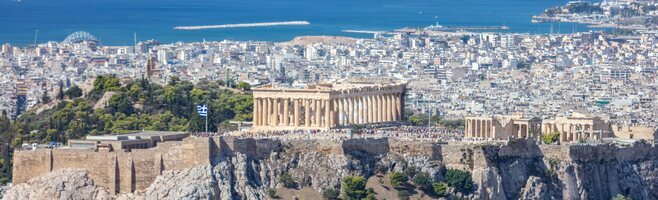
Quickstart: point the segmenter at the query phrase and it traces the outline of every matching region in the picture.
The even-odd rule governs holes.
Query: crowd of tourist
[[[211,133],[207,132],[197,133],[193,133],[192,136],[202,137],[229,136],[244,138],[254,138],[258,139],[267,138],[286,140],[305,139],[327,139],[340,140],[354,138],[381,138],[386,137],[391,138],[415,140],[442,141],[449,142],[458,141],[462,141],[464,137],[464,131],[457,129],[450,129],[439,127],[398,126],[394,127],[376,128],[335,129],[329,130],[298,130],[246,131],[236,131],[220,133]]]

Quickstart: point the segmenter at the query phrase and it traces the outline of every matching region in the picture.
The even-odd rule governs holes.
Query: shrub
[[[407,168],[403,171],[405,175],[409,178],[413,178],[416,174],[417,173],[417,169],[413,166],[411,166]]]
[[[432,188],[432,181],[428,173],[426,172],[420,172],[413,178],[413,182],[416,187],[419,188],[423,190],[428,190]]]
[[[404,174],[399,172],[393,172],[390,177],[390,184],[394,187],[402,187],[408,181],[408,177]]]
[[[249,90],[251,89],[251,85],[245,82],[239,82],[236,87],[236,89],[243,90]]]
[[[65,95],[72,99],[82,96],[82,90],[76,85],[72,85],[65,93]]]
[[[337,200],[339,195],[339,191],[335,190],[330,188],[323,191],[323,198],[326,200]]]
[[[447,187],[446,183],[440,182],[442,183],[436,183],[432,184],[433,190],[434,188],[434,193],[439,197],[447,197],[448,195],[448,185]]]
[[[366,197],[361,200],[377,200],[377,198],[376,198],[374,193],[368,193]]]
[[[377,194],[375,193],[373,188],[368,188],[366,191],[366,197],[363,199],[361,200],[377,200],[375,196]]]
[[[289,188],[295,188],[296,186],[296,184],[292,177],[289,174],[285,173],[279,177],[279,183],[283,184],[284,187]]]
[[[556,131],[546,135],[542,135],[542,142],[545,144],[553,144],[559,141],[560,133]]]
[[[358,176],[347,176],[345,177],[344,177],[342,182],[343,198],[345,200],[359,200],[365,197],[366,195],[365,187],[366,183],[366,179],[364,177]]]
[[[409,200],[410,195],[409,191],[405,190],[398,191],[398,195],[397,193],[399,199],[402,200]]]
[[[630,197],[619,194],[618,194],[611,199],[613,200],[632,200],[632,198]]]
[[[269,188],[267,192],[268,196],[271,198],[276,198],[276,194],[277,192],[275,188]]]
[[[444,176],[444,181],[450,186],[455,188],[459,191],[466,194],[470,192],[471,189],[473,184],[472,179],[470,172],[462,170],[454,169],[448,169],[445,175]]]

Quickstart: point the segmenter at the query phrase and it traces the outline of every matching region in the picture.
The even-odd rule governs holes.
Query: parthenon
[[[389,81],[352,80],[342,82],[308,85],[303,88],[295,88],[279,87],[271,84],[253,89],[254,105],[253,115],[254,119],[254,129],[259,130],[326,130],[334,128],[356,125],[374,124],[402,120],[404,113],[404,102],[406,83],[389,80]]]
[[[541,133],[541,119],[534,117],[528,117],[516,114],[518,115],[502,116],[478,117],[465,117],[465,122],[466,126],[465,135],[466,138],[488,139],[504,139],[509,137],[516,138],[537,138]]]
[[[477,117],[465,117],[465,137],[475,139],[492,139],[519,138],[532,138],[539,139],[539,136],[554,133],[559,133],[559,143],[577,142],[581,140],[601,140],[602,138],[611,137],[631,139],[634,137],[652,140],[654,132],[658,133],[652,129],[632,128],[641,132],[641,134],[630,134],[631,130],[625,131],[619,128],[615,131],[611,130],[611,124],[599,117],[594,117],[579,113],[573,113],[569,116],[561,116],[554,119],[542,119],[535,117],[526,117],[522,115],[499,116]]]

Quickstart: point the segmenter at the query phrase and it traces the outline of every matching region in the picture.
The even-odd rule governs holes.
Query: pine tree
[[[65,99],[64,98],[65,95],[63,89],[63,84],[60,80],[59,84],[59,88],[58,93],[56,97],[59,100]]]
[[[51,100],[48,94],[48,92],[49,91],[45,90],[44,89],[43,94],[41,98],[42,103],[49,103]]]

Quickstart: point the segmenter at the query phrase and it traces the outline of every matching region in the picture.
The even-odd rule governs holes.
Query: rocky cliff
[[[484,199],[610,199],[617,194],[627,195],[635,199],[658,199],[658,176],[656,148],[642,143],[622,148],[608,145],[588,146],[583,145],[565,146],[537,146],[530,141],[514,140],[504,144],[440,144],[383,140],[355,140],[338,142],[338,149],[317,141],[294,141],[280,142],[265,151],[261,149],[239,150],[223,150],[213,155],[211,164],[173,171],[165,171],[144,191],[110,196],[100,188],[96,187],[83,171],[68,170],[52,172],[46,176],[35,178],[26,183],[17,185],[5,193],[4,199],[101,199],[106,198],[129,199],[267,199],[266,189],[282,187],[276,182],[283,173],[290,174],[300,188],[310,188],[318,192],[330,188],[339,189],[342,177],[350,175],[372,176],[379,172],[399,171],[412,166],[430,174],[435,181],[440,181],[446,168],[459,168],[471,171],[476,188],[466,197]]]

